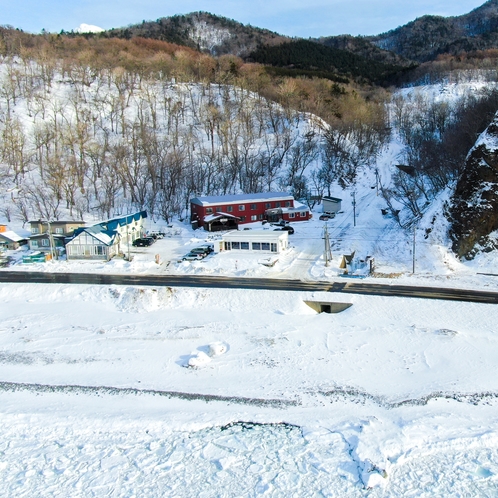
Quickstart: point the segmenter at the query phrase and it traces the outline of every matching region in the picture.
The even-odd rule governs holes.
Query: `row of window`
[[[50,243],[48,239],[42,239],[41,242],[41,246],[44,247],[49,247],[50,245]],[[39,247],[39,241],[37,240],[31,240],[31,246],[34,247]]]
[[[277,243],[253,242],[252,241],[251,246],[253,251],[266,251],[277,252]],[[225,250],[250,250],[250,242],[239,242],[235,241],[231,242],[227,241],[225,243]]]
[[[301,212],[297,213],[289,213],[289,218],[294,218],[299,216],[302,217],[306,217],[306,212]]]
[[[69,256],[100,256],[105,255],[105,246],[99,245],[72,245],[70,244],[65,247]]]
[[[63,228],[59,227],[57,227],[51,232],[57,234],[62,234],[64,233]],[[39,228],[35,227],[32,227],[31,229],[31,233],[34,234],[39,234],[40,232]]]
[[[229,205],[228,206],[208,207],[206,209],[206,214],[211,214],[214,212],[225,212],[229,213],[233,212],[233,206]],[[284,202],[275,202],[275,208],[286,207],[291,207],[292,205],[291,201],[286,201]],[[247,205],[243,204],[238,206],[238,211],[245,211]],[[249,207],[250,210],[257,210],[259,205],[255,204],[250,204]],[[265,209],[271,209],[273,204],[269,202],[265,204]]]

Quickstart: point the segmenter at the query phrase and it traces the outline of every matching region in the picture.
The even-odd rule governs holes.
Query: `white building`
[[[263,253],[278,254],[288,249],[288,232],[283,230],[244,230],[242,231],[233,231],[223,234],[222,239],[219,244],[215,245],[216,252],[225,251],[234,251],[248,253],[255,253],[259,254]]]

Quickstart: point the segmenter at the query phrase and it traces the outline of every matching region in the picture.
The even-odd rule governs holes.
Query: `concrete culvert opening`
[[[304,301],[305,303],[318,313],[339,313],[347,309],[352,306],[352,303],[340,303],[321,301]]]

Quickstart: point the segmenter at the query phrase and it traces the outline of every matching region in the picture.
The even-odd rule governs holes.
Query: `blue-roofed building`
[[[144,219],[148,217],[146,210],[133,214],[115,218],[105,221],[89,227],[82,227],[75,230],[74,235],[66,244],[66,254],[68,260],[80,259],[87,260],[102,260],[107,261],[118,255],[125,255],[135,239],[143,237],[145,233]]]

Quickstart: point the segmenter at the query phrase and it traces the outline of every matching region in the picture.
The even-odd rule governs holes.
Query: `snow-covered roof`
[[[234,230],[226,233],[222,235],[223,241],[274,241],[281,239],[288,239],[288,232],[284,230],[275,230],[269,229],[267,230]]]
[[[216,196],[208,196],[192,198],[190,202],[197,205],[206,206],[217,204],[230,204],[236,202],[241,202],[262,201],[287,200],[293,200],[293,196],[286,192],[266,192],[264,193],[240,194]]]
[[[328,201],[332,202],[337,203],[341,202],[342,200],[343,199],[329,196],[325,196],[321,199],[324,201]]]
[[[95,225],[91,227],[85,227],[78,230],[76,235],[73,237],[69,243],[73,242],[76,239],[83,233],[87,233],[105,245],[110,246],[114,243],[117,235],[116,231],[105,230],[101,225]]]
[[[213,221],[217,219],[225,218],[226,217],[234,219],[239,219],[238,217],[231,214],[226,213],[222,212],[217,212],[217,213],[203,217],[205,222],[209,222]]]
[[[25,238],[20,236],[16,233],[13,231],[6,231],[4,232],[0,232],[0,237],[2,237],[6,239],[11,242],[19,242],[23,240],[25,240]]]
[[[102,222],[94,226],[101,226],[108,230],[115,230],[119,226],[125,226],[129,224],[133,221],[138,221],[141,219],[147,218],[147,211],[141,211],[133,214],[127,215],[120,217],[113,218]]]
[[[309,207],[304,205],[305,204],[297,203],[296,202],[297,205],[293,207],[285,208],[281,208],[282,210],[282,212],[288,212],[286,213],[293,212],[308,212],[310,211]]]
[[[29,239],[38,239],[50,237],[48,233],[44,233],[42,234],[36,234],[30,235]],[[66,237],[66,235],[60,234],[50,234],[51,237],[56,238],[65,239]]]
[[[85,224],[85,222],[81,220],[55,220],[50,222],[51,225],[64,224]],[[41,219],[37,220],[32,220],[27,223],[34,224],[48,224],[47,220],[44,220]]]

